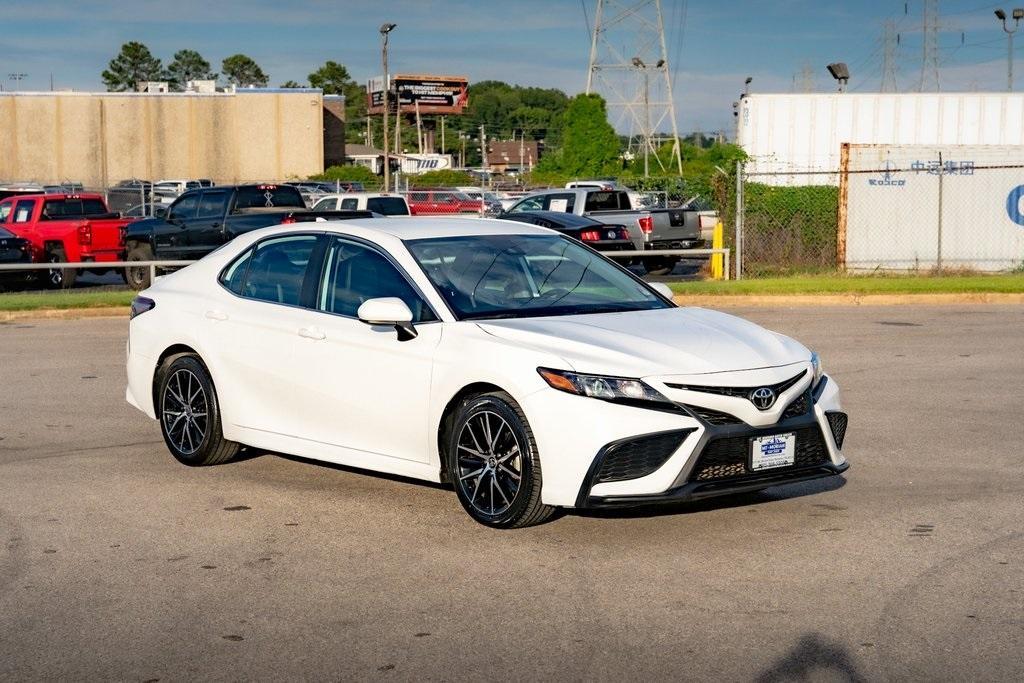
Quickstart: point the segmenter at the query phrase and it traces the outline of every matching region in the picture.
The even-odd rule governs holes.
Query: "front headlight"
[[[538,367],[538,372],[548,385],[555,389],[576,395],[585,396],[602,400],[630,404],[646,404],[645,407],[667,410],[676,410],[675,404],[651,387],[639,379],[594,375]]]
[[[812,384],[812,388],[816,387],[820,381],[823,375],[823,371],[819,355],[815,352],[812,352],[811,356],[811,360],[814,376]]]

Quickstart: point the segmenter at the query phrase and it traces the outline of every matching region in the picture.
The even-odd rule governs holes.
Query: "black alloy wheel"
[[[475,520],[489,526],[504,528],[516,528],[540,523],[549,518],[555,509],[540,502],[541,482],[540,461],[531,431],[522,412],[506,393],[492,393],[471,398],[461,406],[454,423],[449,444],[449,475],[462,505]]]
[[[184,464],[194,466],[220,464],[229,460],[239,451],[239,444],[226,440],[223,436],[218,402],[213,384],[206,369],[194,354],[180,354],[167,358],[157,373],[158,389],[156,409],[165,443],[174,457]]]

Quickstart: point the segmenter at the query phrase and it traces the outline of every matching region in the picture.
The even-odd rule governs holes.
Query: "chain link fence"
[[[768,172],[749,172],[739,163],[731,187],[720,182],[716,198],[727,227],[726,245],[734,249],[738,277],[758,277],[829,272],[914,272],[959,271],[996,272],[1024,268],[1024,150],[992,146],[937,146],[843,145],[840,167],[834,170],[790,168]]]

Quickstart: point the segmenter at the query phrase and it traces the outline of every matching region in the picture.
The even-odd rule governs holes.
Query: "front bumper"
[[[715,407],[721,412],[699,413],[692,409],[691,400],[677,401],[678,413],[614,404],[552,391],[536,392],[524,406],[541,453],[544,484],[541,497],[546,504],[580,508],[624,506],[693,500],[762,489],[774,485],[831,476],[844,472],[849,466],[840,451],[846,423],[836,384],[826,378],[812,393],[810,374],[783,395],[777,413],[757,415],[743,414],[728,424],[716,423],[714,415],[722,415],[727,404],[736,409],[735,399],[726,399]],[[775,469],[755,471],[750,468],[750,439],[754,437],[796,432],[795,464]],[[842,429],[833,426],[841,415]]]

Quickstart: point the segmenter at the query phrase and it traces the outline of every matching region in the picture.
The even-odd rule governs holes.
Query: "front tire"
[[[556,509],[541,502],[542,476],[540,459],[532,432],[524,414],[512,398],[504,392],[495,392],[470,398],[461,405],[454,418],[448,444],[448,472],[460,502],[469,515],[479,523],[496,528],[519,528],[543,523]]]
[[[224,439],[216,391],[208,372],[195,354],[180,354],[168,358],[157,372],[158,390],[157,399],[157,416],[160,421],[162,434],[169,451],[179,462],[191,466],[202,466],[220,464],[228,461],[239,451],[239,444]]]

